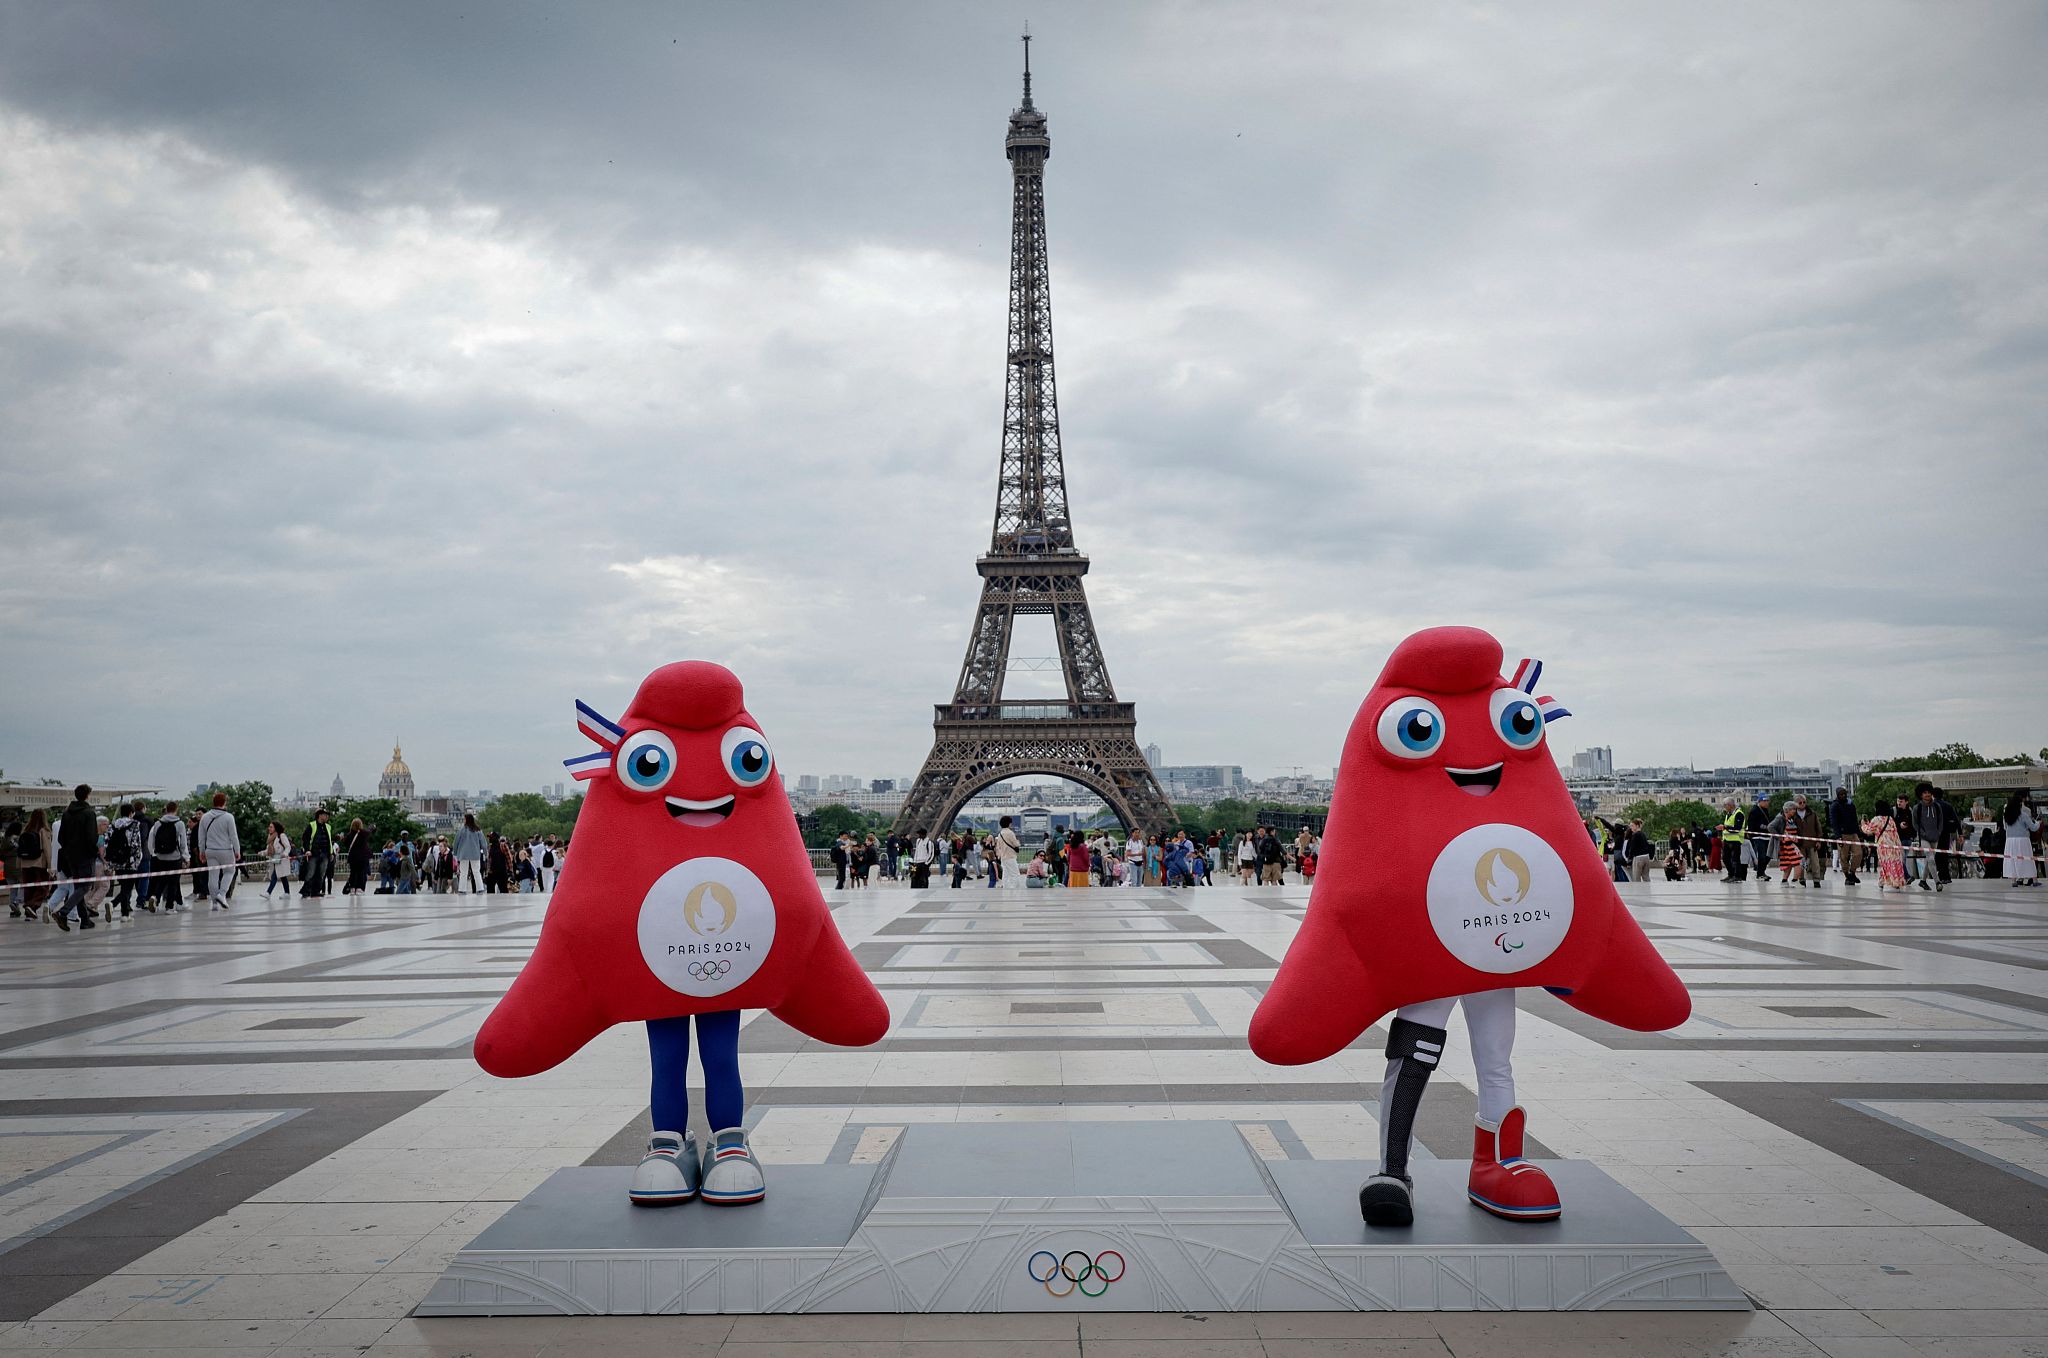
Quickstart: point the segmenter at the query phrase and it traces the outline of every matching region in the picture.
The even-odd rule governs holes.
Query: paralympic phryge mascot
[[[1407,1226],[1414,1218],[1408,1163],[1415,1114],[1444,1046],[1451,1009],[1462,1003],[1478,1076],[1478,1122],[1467,1195],[1475,1205],[1504,1219],[1555,1219],[1563,1208],[1549,1175],[1522,1159],[1525,1113],[1516,1103],[1511,1062],[1516,1010],[1513,987],[1540,985],[1589,1015],[1641,1032],[1674,1028],[1690,1015],[1690,996],[1618,897],[1545,744],[1547,722],[1569,714],[1550,697],[1534,695],[1541,664],[1524,659],[1512,680],[1501,678],[1502,649],[1491,635],[1469,627],[1440,627],[1419,632],[1398,645],[1353,721],[1345,745],[1307,916],[1250,1025],[1250,1046],[1265,1061],[1286,1065],[1310,1063],[1338,1052],[1393,1010],[1381,1100],[1382,1166],[1360,1189],[1361,1214],[1373,1226]]]
[[[666,665],[645,678],[621,722],[613,723],[579,701],[579,728],[602,748],[564,763],[589,790],[535,950],[477,1035],[474,1056],[486,1071],[505,1078],[532,1075],[556,1066],[613,1023],[646,1020],[653,1071],[650,1144],[632,1179],[630,1198],[637,1205],[753,1203],[765,1197],[765,1177],[747,1142],[738,1055],[741,1009],[766,1009],[807,1036],[845,1047],[873,1044],[889,1027],[887,1004],[858,965],[830,918],[767,741],[746,709],[738,678],[718,664],[692,661]],[[701,1159],[688,1125],[687,1053],[694,1018],[712,1143]]]

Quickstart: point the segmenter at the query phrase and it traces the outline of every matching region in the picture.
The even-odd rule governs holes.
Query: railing
[[[935,706],[937,718],[942,721],[988,721],[1091,720],[1134,721],[1134,704],[1117,702],[1092,702],[1074,703],[1062,700],[1002,701],[994,704],[948,704]]]

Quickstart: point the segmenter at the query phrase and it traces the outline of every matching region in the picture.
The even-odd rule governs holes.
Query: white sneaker
[[[685,1203],[697,1196],[701,1170],[695,1139],[688,1134],[658,1131],[651,1136],[647,1152],[635,1170],[629,1191],[630,1201],[637,1206],[664,1206]]]
[[[765,1180],[761,1166],[749,1147],[744,1128],[731,1128],[714,1132],[706,1159],[700,1191],[705,1203],[717,1205],[735,1205],[759,1202],[765,1197]]]

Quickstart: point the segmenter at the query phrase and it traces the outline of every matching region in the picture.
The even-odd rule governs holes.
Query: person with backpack
[[[111,872],[119,877],[107,909],[109,918],[117,906],[123,918],[131,916],[131,905],[138,882],[134,875],[144,869],[144,826],[136,816],[140,808],[133,803],[123,803],[118,808],[117,817],[109,827],[105,856]],[[146,900],[146,883],[141,890]]]
[[[539,873],[539,890],[546,891],[550,889],[550,882],[558,881],[559,869],[562,860],[554,836],[550,835],[546,839],[536,859]]]
[[[177,802],[168,802],[151,828],[149,838],[152,873],[150,899],[143,904],[154,913],[160,900],[166,913],[175,913],[182,904],[182,872],[188,860],[187,841]]]

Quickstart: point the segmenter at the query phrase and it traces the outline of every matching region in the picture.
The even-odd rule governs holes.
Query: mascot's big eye
[[[764,737],[757,730],[739,725],[726,732],[722,740],[722,755],[727,771],[735,782],[743,787],[754,787],[765,781],[772,768],[772,753]]]
[[[628,786],[640,791],[652,792],[665,784],[676,766],[676,754],[668,737],[657,731],[646,730],[633,734],[621,747],[616,758],[616,770]]]
[[[1507,744],[1518,750],[1532,749],[1543,740],[1545,722],[1536,704],[1518,689],[1504,689],[1494,692],[1490,701],[1492,720],[1498,733]]]
[[[1382,745],[1387,751],[1399,757],[1413,759],[1426,757],[1440,747],[1444,733],[1444,717],[1436,705],[1420,697],[1398,698],[1384,709],[1378,721],[1377,732]]]

